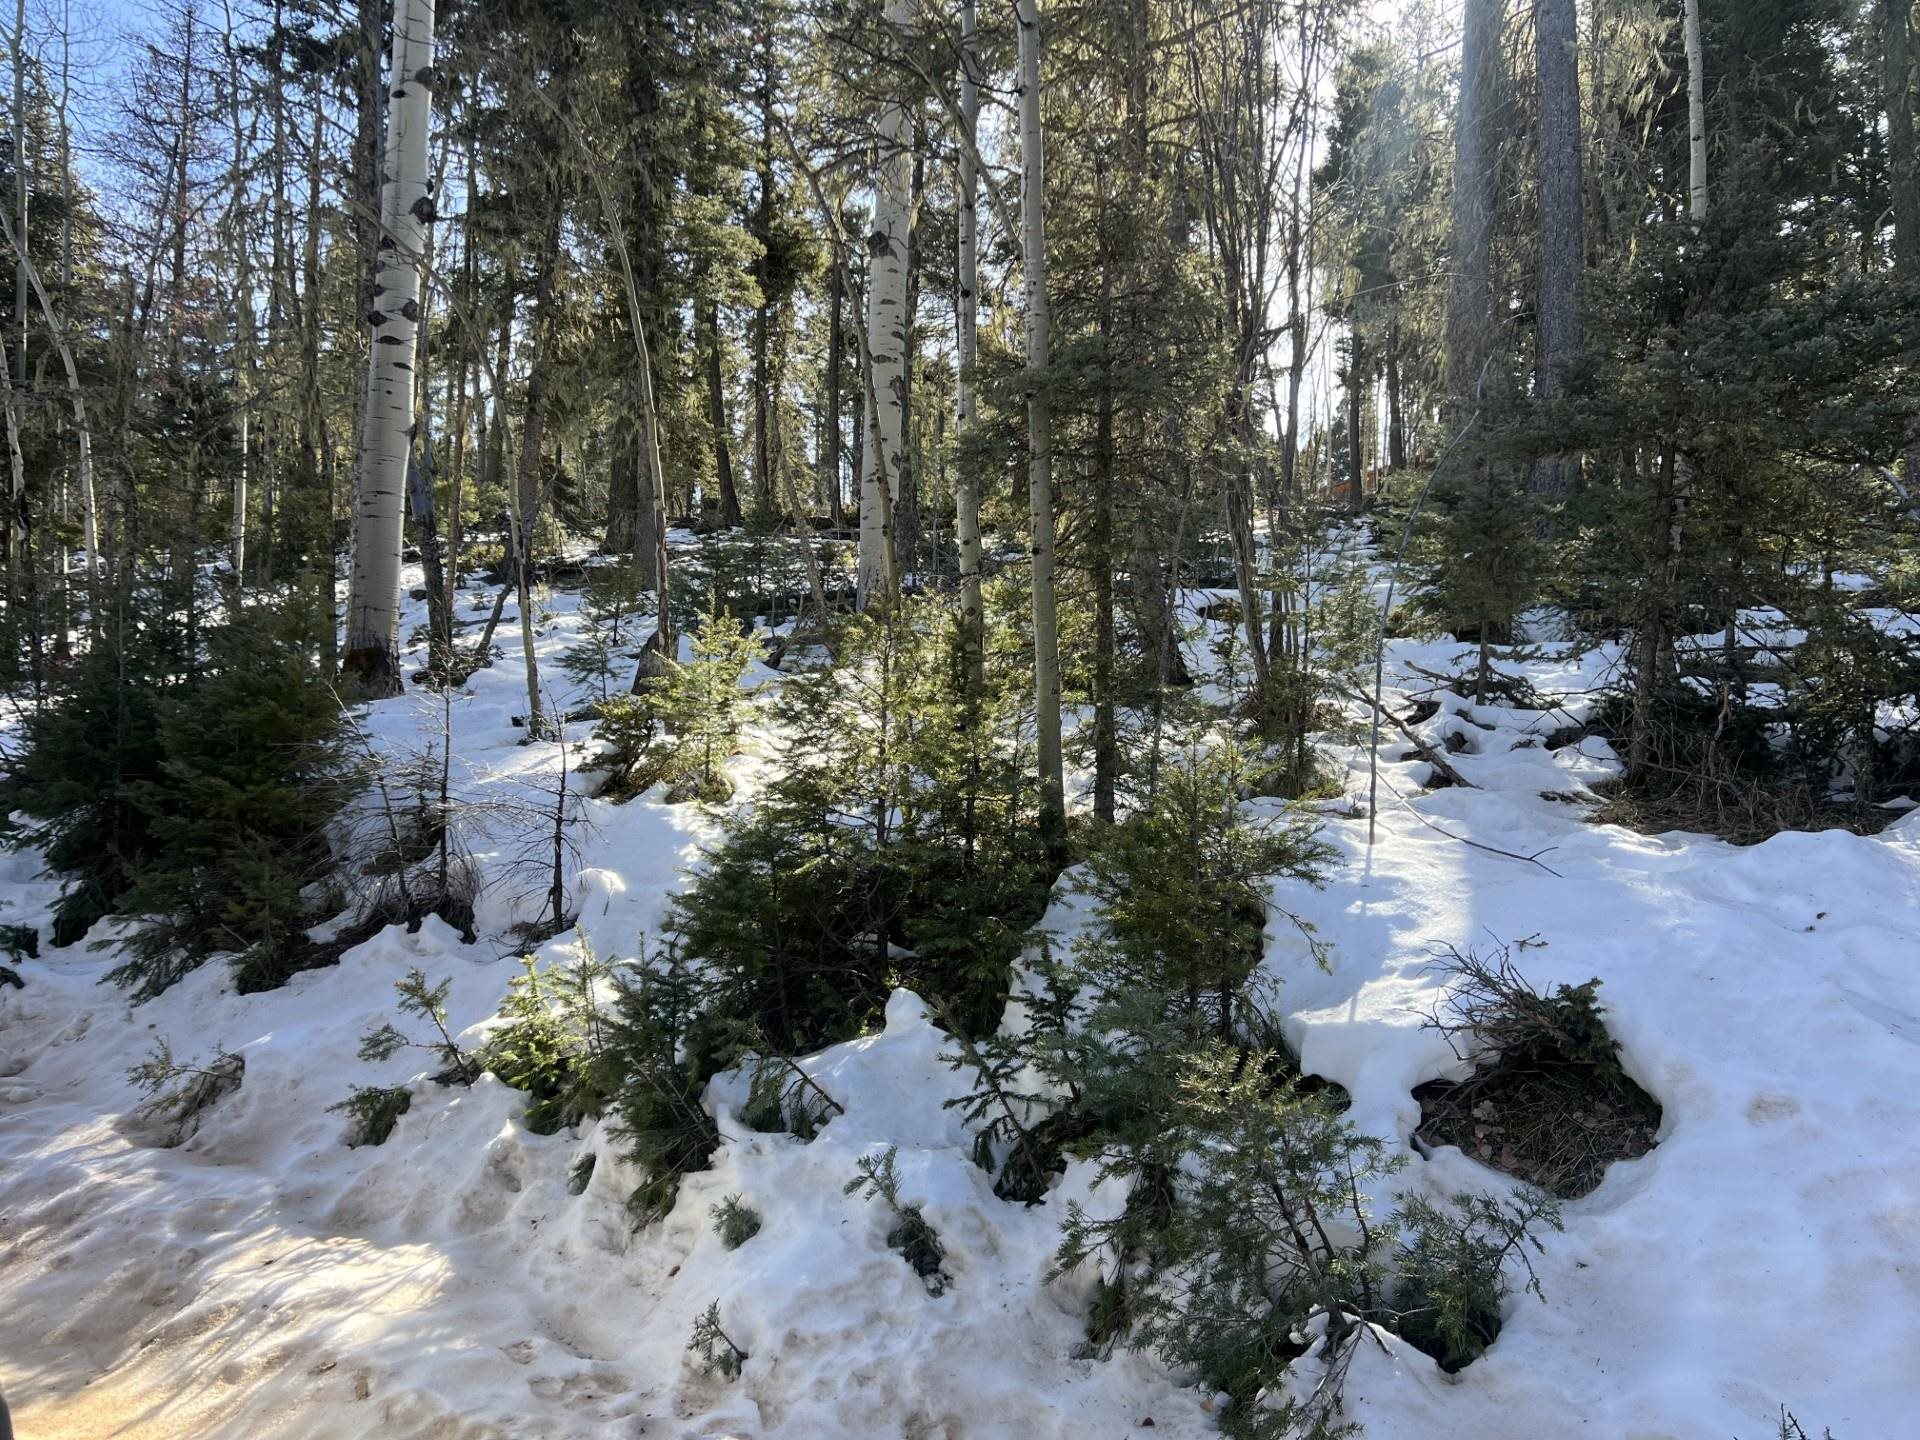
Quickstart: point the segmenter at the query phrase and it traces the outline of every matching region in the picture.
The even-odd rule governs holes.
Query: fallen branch
[[[1378,718],[1385,718],[1412,745],[1417,756],[1429,764],[1450,783],[1465,788],[1480,788],[1468,780],[1432,747],[1418,737],[1407,724],[1376,697],[1344,687],[1336,687],[1337,693],[1371,707]],[[1378,723],[1374,725],[1375,747],[1377,752]]]

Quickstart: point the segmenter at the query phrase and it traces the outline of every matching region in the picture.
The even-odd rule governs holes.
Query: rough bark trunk
[[[1536,345],[1536,397],[1549,403],[1564,393],[1564,373],[1583,343],[1580,306],[1584,219],[1577,50],[1577,22],[1575,0],[1535,0],[1535,34],[1539,120],[1538,158],[1539,262]],[[1557,501],[1567,496],[1578,462],[1573,456],[1550,456],[1538,462],[1531,471],[1531,487],[1537,493]]]
[[[731,454],[730,425],[725,398],[720,335],[716,302],[709,300],[702,309],[701,327],[704,341],[707,400],[723,525],[739,527],[743,522]]]
[[[1500,39],[1505,7],[1501,0],[1466,0],[1459,104],[1456,119],[1456,156],[1451,221],[1453,256],[1445,322],[1445,365],[1449,428],[1457,431],[1474,409],[1475,394],[1493,342],[1492,241],[1495,200],[1495,140],[1491,112],[1498,76]]]
[[[393,38],[386,145],[380,212],[379,264],[369,316],[372,338],[356,483],[354,557],[342,668],[373,695],[398,693],[399,576],[407,460],[414,429],[416,345],[422,281],[418,265],[431,215],[427,154],[430,120],[434,13],[432,0],[401,0]]]
[[[1889,177],[1894,225],[1894,268],[1897,275],[1920,283],[1920,150],[1916,146],[1916,128],[1914,110],[1912,0],[1879,0],[1882,48],[1884,101],[1888,122]]]

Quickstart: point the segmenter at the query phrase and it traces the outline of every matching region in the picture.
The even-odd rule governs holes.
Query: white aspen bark
[[[881,443],[863,448],[860,490],[860,521],[856,603],[863,610],[877,602],[889,606],[899,593],[892,510],[893,494],[903,473],[907,376],[912,337],[907,333],[908,251],[911,216],[911,160],[908,117],[903,103],[890,97],[879,116],[874,230],[869,238],[871,266],[867,297],[867,337],[873,365],[870,425]],[[904,31],[913,16],[910,0],[891,0],[885,11],[886,21]]]
[[[432,0],[399,0],[392,47],[376,266],[370,319],[372,338],[356,484],[354,551],[342,669],[357,676],[367,694],[380,695],[399,693],[398,648],[400,564],[408,457],[415,426],[415,375],[421,283],[420,262],[432,209],[427,161],[430,120],[434,12]]]
[[[975,0],[963,0],[961,12],[961,121],[963,133],[958,162],[957,209],[957,298],[956,315],[958,357],[955,408],[956,435],[962,435],[976,422],[973,371],[977,356],[978,267],[977,244],[977,136],[979,105],[979,61]],[[979,520],[979,493],[974,479],[963,464],[954,471],[955,534],[958,549],[962,643],[970,683],[977,694],[984,686],[984,615],[981,588],[982,551]]]
[[[1707,139],[1704,103],[1704,63],[1699,0],[1683,0],[1683,25],[1688,74],[1690,217],[1695,227],[1703,224],[1708,216]]]
[[[240,401],[239,450],[237,466],[233,479],[229,542],[232,585],[238,590],[243,584],[246,561],[247,510],[249,485],[248,458],[250,442],[250,418],[243,393]]]
[[[1045,196],[1040,80],[1040,19],[1038,0],[1014,0],[1019,39],[1019,119],[1022,174],[1022,216],[1028,382],[1030,544],[1041,836],[1055,852],[1065,849],[1065,817],[1061,717],[1061,694],[1054,581],[1054,536],[1050,403],[1043,378],[1051,359],[1044,216]]]

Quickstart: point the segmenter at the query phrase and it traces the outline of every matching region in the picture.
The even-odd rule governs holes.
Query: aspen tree
[[[907,315],[912,156],[907,108],[897,96],[887,98],[878,121],[877,177],[866,316],[867,346],[872,358],[872,382],[868,396],[869,426],[880,442],[863,450],[859,497],[860,516],[857,603],[862,610],[877,604],[888,607],[897,599],[898,581],[892,505],[903,470],[908,374],[911,346]],[[904,33],[911,19],[911,0],[892,0],[884,12],[887,23]]]
[[[342,668],[373,696],[399,693],[398,636],[403,504],[415,422],[415,376],[421,285],[420,262],[432,209],[427,160],[431,97],[434,10],[432,0],[400,0],[393,38],[376,273],[369,317],[372,335],[356,484],[354,552]]]

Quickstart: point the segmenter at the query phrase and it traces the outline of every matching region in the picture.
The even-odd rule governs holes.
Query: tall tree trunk
[[[323,611],[324,669],[330,673],[336,667],[339,639],[335,575],[334,500],[328,444],[320,391],[321,309],[320,268],[325,111],[316,74],[309,82],[313,121],[307,148],[305,226],[301,262],[300,409],[298,429],[303,479],[316,493],[325,490],[318,535],[305,537],[320,607]]]
[[[370,312],[372,339],[356,481],[354,559],[342,669],[372,695],[396,694],[401,688],[398,660],[399,586],[404,497],[414,422],[416,349],[421,287],[419,264],[432,207],[427,166],[431,95],[434,14],[432,0],[400,0],[392,48],[388,122],[380,213],[379,265]]]
[[[235,405],[239,412],[239,448],[233,480],[229,546],[233,588],[237,595],[245,581],[249,476],[251,403],[254,387],[255,318],[250,244],[247,229],[246,171],[247,157],[241,90],[241,71],[230,2],[226,9],[225,50],[231,149],[229,172],[228,244],[233,263],[235,342],[234,349]]]
[[[27,519],[27,496],[25,459],[21,441],[20,390],[5,373],[7,367],[0,364],[0,400],[4,400],[4,420],[6,443],[10,461],[9,502],[5,516],[6,564],[6,622],[0,641],[7,648],[0,656],[0,673],[12,677],[16,661],[15,649],[20,637],[20,614],[23,572],[32,566]]]
[[[28,129],[25,83],[27,61],[24,52],[25,0],[16,0],[11,49],[13,79],[14,215],[23,244],[29,238]],[[24,391],[28,383],[28,310],[29,290],[25,259],[20,259],[15,266],[15,319],[16,326],[15,385]]]
[[[1456,121],[1456,153],[1451,222],[1453,257],[1445,320],[1445,374],[1450,428],[1457,430],[1475,407],[1475,396],[1493,346],[1493,292],[1491,247],[1494,223],[1496,142],[1492,112],[1497,90],[1502,26],[1505,12],[1504,0],[1466,0],[1462,48],[1460,92]]]
[[[1406,437],[1397,322],[1389,322],[1386,361],[1386,389],[1388,413],[1388,468],[1393,471],[1403,470],[1407,464]]]
[[[867,301],[867,341],[872,373],[868,389],[869,429],[879,436],[879,445],[868,444],[864,451],[860,490],[860,530],[857,587],[858,607],[891,606],[899,593],[891,492],[904,470],[907,376],[912,341],[907,326],[908,250],[910,239],[911,160],[906,107],[898,97],[888,96],[878,122],[878,167]],[[904,35],[913,15],[910,0],[890,0],[884,15]]]
[[[5,655],[0,658],[7,676],[14,674],[19,627],[23,564],[31,564],[27,549],[25,464],[20,435],[20,406],[28,385],[28,301],[27,262],[24,256],[16,259],[14,310],[17,342],[11,381],[6,388],[6,435],[11,464],[11,479],[5,526],[6,604]],[[13,80],[11,141],[14,176],[14,220],[23,244],[29,239],[28,180],[29,153],[25,93],[26,58],[24,52],[25,0],[17,0],[10,46]]]
[[[1535,29],[1539,122],[1539,263],[1536,347],[1536,396],[1545,403],[1562,397],[1565,371],[1582,347],[1580,304],[1584,233],[1576,11],[1574,0],[1535,0]],[[1578,462],[1571,456],[1553,456],[1539,461],[1529,477],[1535,492],[1558,501],[1568,494]]]
[[[447,524],[447,613],[452,616],[461,579],[464,532],[465,483],[470,419],[478,416],[481,443],[477,453],[484,455],[485,401],[479,392],[480,374],[472,359],[486,339],[486,327],[478,318],[474,220],[474,206],[469,202],[463,213],[461,269],[462,321],[453,378],[456,396],[449,447],[449,498]],[[466,148],[466,192],[469,197],[478,194],[477,140],[469,127]],[[469,372],[473,374],[473,390],[468,387]]]
[[[355,0],[354,57],[354,128],[351,155],[352,227],[358,249],[357,286],[357,314],[364,316],[371,308],[377,282],[381,228],[378,218],[382,199],[381,128],[383,113],[380,68],[380,45],[385,0]],[[403,13],[409,0],[394,0]]]
[[[75,356],[64,325],[47,288],[10,219],[0,213],[0,226],[10,247],[24,265],[28,281],[64,367],[78,449],[78,476],[83,516],[83,537],[89,580],[97,581],[100,547],[90,429],[85,402],[85,391]]]
[[[823,440],[823,466],[830,523],[837,530],[845,523],[842,478],[843,434],[842,430],[843,404],[841,379],[844,338],[842,329],[844,301],[840,267],[832,265],[829,276],[829,331],[825,381],[825,428]]]
[[[898,568],[917,575],[922,567],[923,511],[921,491],[924,449],[913,404],[914,372],[912,338],[916,332],[921,288],[920,217],[924,193],[927,140],[924,119],[915,118],[909,191],[906,302],[903,313],[903,331],[909,341],[901,374],[902,460],[894,476],[893,534]]]
[[[1300,211],[1305,199],[1302,193],[1306,172],[1304,160],[1295,167],[1294,188],[1289,214],[1285,262],[1287,278],[1289,347],[1287,404],[1282,436],[1281,477],[1283,495],[1289,504],[1298,499],[1300,489],[1297,475],[1301,392],[1308,355],[1308,315],[1301,290],[1306,268],[1305,246]]]
[[[753,232],[762,249],[755,266],[760,296],[753,323],[753,360],[756,514],[765,517],[777,507],[776,486],[773,471],[775,449],[773,431],[778,422],[771,359],[775,304],[772,261],[774,200],[773,149],[773,103],[774,67],[771,24],[763,21],[760,39],[760,80],[758,98],[760,128]],[[743,523],[737,494],[729,498],[723,476],[723,522],[731,527]]]
[[[1879,0],[1883,64],[1883,89],[1888,122],[1889,168],[1894,227],[1894,273],[1911,287],[1920,288],[1920,152],[1917,148],[1914,110],[1912,0]],[[1920,489],[1920,420],[1910,428],[1905,449],[1905,476],[1909,490]]]
[[[723,381],[722,342],[719,328],[717,302],[709,298],[701,309],[701,327],[704,345],[707,402],[723,525],[739,527],[743,521],[731,453],[730,428]]]
[[[72,160],[72,136],[69,119],[72,92],[70,16],[64,6],[61,39],[60,89],[56,113],[57,151],[61,190],[61,259],[60,284],[63,298],[71,295],[74,270],[73,223],[74,198]],[[57,545],[60,582],[58,619],[55,631],[56,653],[64,660],[70,653],[70,630],[72,613],[71,574],[69,546]],[[66,468],[63,460],[60,494],[61,519],[65,521],[68,515]]]
[[[635,354],[632,369],[638,388],[639,412],[640,486],[637,546],[643,583],[651,582],[656,594],[656,627],[642,652],[632,687],[636,691],[678,663],[678,639],[671,607],[666,482],[660,443],[658,408],[653,376],[653,353],[633,257],[622,214],[605,183],[602,168],[590,152],[585,154],[589,177],[609,229],[619,267]],[[568,119],[569,135],[585,152],[585,143]],[[652,230],[644,230],[642,239],[653,240]],[[650,211],[642,218],[650,223]]]
[[[640,542],[650,553],[642,572],[650,572],[657,602],[656,627],[646,646],[635,679],[635,687],[666,672],[667,666],[678,663],[678,640],[670,603],[670,566],[667,539],[668,526],[666,485],[659,438],[658,413],[652,377],[651,348],[630,270],[627,274],[630,316],[638,357],[641,465],[639,480],[643,487]]]
[[[1356,328],[1349,334],[1350,356],[1347,383],[1345,387],[1347,406],[1349,508],[1353,514],[1360,514],[1364,505],[1365,445],[1365,390],[1369,380],[1368,361],[1360,334]]]
[[[557,322],[556,292],[561,252],[562,197],[556,186],[548,198],[552,208],[537,265],[530,320],[532,340],[522,428],[516,504],[522,520],[522,562],[531,561],[531,531],[545,503],[544,461],[547,401]]]
[[[1050,364],[1050,328],[1044,222],[1045,190],[1041,104],[1041,38],[1038,0],[1015,0],[1015,17],[1019,35],[1019,122],[1021,169],[1022,260],[1025,284],[1031,574],[1041,837],[1053,856],[1064,859],[1066,839],[1057,620],[1054,587],[1054,537],[1051,414],[1046,372]]]
[[[1110,251],[1102,256],[1097,321],[1101,342],[1101,363],[1092,461],[1093,511],[1089,550],[1094,608],[1094,636],[1092,684],[1094,708],[1093,729],[1094,767],[1093,812],[1097,820],[1110,824],[1115,820],[1120,760],[1115,696],[1116,630],[1114,609],[1115,391],[1112,351],[1114,322],[1113,295],[1116,258]]]
[[[1707,134],[1705,108],[1704,58],[1702,39],[1699,0],[1683,0],[1683,32],[1688,71],[1689,166],[1689,211],[1691,220],[1696,227],[1704,223],[1708,216]]]
[[[976,421],[974,369],[977,358],[978,267],[976,146],[980,82],[975,0],[961,0],[961,108],[964,133],[957,161],[957,350],[955,409],[956,436],[964,438]],[[955,534],[958,553],[960,593],[960,641],[969,684],[977,695],[984,687],[984,612],[981,585],[982,544],[980,532],[978,483],[971,466],[963,462],[954,467]]]

